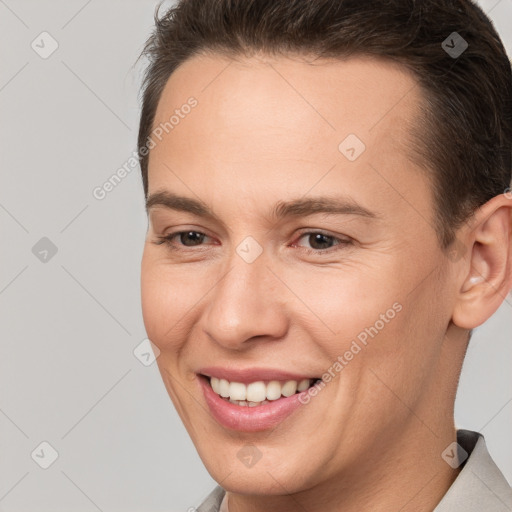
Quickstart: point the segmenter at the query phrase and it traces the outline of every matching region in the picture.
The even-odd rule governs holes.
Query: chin
[[[271,460],[264,461],[264,455],[258,460],[243,462],[244,446],[231,455],[220,457],[218,452],[205,455],[201,457],[210,476],[222,487],[230,492],[240,494],[276,496],[291,493],[297,493],[313,486],[312,482],[308,487],[308,474],[296,469],[303,466],[292,457],[287,465],[283,467],[283,463],[287,458],[287,454],[279,454],[278,463]],[[314,473],[312,468],[308,468],[308,473]],[[236,453],[242,451],[240,458]]]

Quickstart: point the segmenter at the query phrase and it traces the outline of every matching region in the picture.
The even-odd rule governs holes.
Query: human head
[[[169,77],[184,62],[196,54],[207,53],[235,56],[249,55],[259,51],[274,55],[297,53],[322,57],[344,58],[357,55],[366,55],[395,61],[413,72],[424,94],[421,117],[411,136],[411,151],[427,174],[435,190],[437,230],[441,244],[446,248],[453,240],[455,231],[474,210],[509,187],[512,179],[512,85],[510,61],[494,28],[479,6],[468,0],[430,0],[426,2],[407,0],[360,2],[356,1],[306,0],[243,2],[194,0],[181,2],[162,17],[155,16],[156,27],[143,52],[151,60],[146,73],[138,143],[144,190],[147,197],[149,151],[145,150],[151,137],[155,112],[163,89]],[[461,55],[454,59],[445,51],[440,51],[441,44],[452,32],[457,32],[469,45]]]
[[[401,442],[413,443],[415,435],[425,440],[414,456],[423,460],[422,472],[434,472],[451,435],[454,397],[469,330],[489,317],[501,303],[503,290],[510,288],[510,217],[502,194],[510,182],[510,114],[510,66],[498,40],[473,4],[385,2],[184,2],[157,23],[157,32],[146,48],[153,60],[147,76],[139,142],[140,149],[172,113],[180,118],[175,127],[154,140],[147,160],[141,160],[145,191],[152,209],[142,272],[143,311],[147,334],[160,351],[158,364],[168,391],[208,470],[227,487],[248,494],[284,494],[279,482],[291,493],[302,492],[342,476],[346,486],[355,486],[396,455]],[[332,370],[336,375],[304,408],[271,430],[241,432],[219,426],[210,415],[201,388],[206,366],[225,366],[231,371],[263,366],[318,377]],[[306,255],[292,244],[302,224],[344,234],[341,251],[330,256]],[[318,196],[344,193],[346,217],[301,217],[305,203],[276,209],[288,217],[271,216],[271,208],[281,201]],[[162,242],[178,225],[214,243],[184,248]],[[337,147],[350,134],[358,134],[367,147],[351,162]],[[456,30],[470,46],[454,60],[440,44]],[[254,468],[244,467],[237,456],[249,441],[256,445],[262,458]],[[468,250],[452,260],[443,252],[455,238]],[[478,141],[479,157],[465,142],[477,138],[476,124],[484,128],[485,142]],[[446,91],[445,83],[457,67],[466,79]],[[490,71],[495,78],[484,87],[480,83]],[[463,223],[478,206],[473,225]],[[484,60],[479,57],[492,47],[497,51]],[[257,248],[252,261],[241,256]],[[410,450],[400,458],[412,465]],[[189,115],[175,108],[188,104]],[[320,206],[316,198],[308,209]]]

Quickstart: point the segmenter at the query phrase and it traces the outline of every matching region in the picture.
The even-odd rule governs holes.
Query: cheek
[[[350,268],[342,267],[338,268],[312,269],[302,273],[283,269],[283,280],[289,284],[296,298],[296,312],[301,311],[317,326],[318,335],[324,337],[326,333],[334,350],[345,349],[345,345],[358,337],[363,341],[370,335],[364,329],[371,329],[373,333],[375,324],[379,333],[388,329],[388,325],[395,322],[395,317],[399,315],[393,306],[397,300],[397,295],[391,286],[386,283],[377,284],[382,277],[376,276],[374,269],[358,268],[354,265]],[[384,321],[380,318],[384,314]]]
[[[169,265],[157,260],[152,254],[144,253],[141,270],[141,302],[143,319],[148,337],[161,351],[173,349],[180,339],[179,333],[185,324],[186,310],[190,309],[189,302],[190,288],[180,281],[179,275],[176,270],[172,271]]]
[[[435,375],[441,353],[444,331],[444,320],[431,306],[433,299],[429,290],[417,289],[414,294],[403,297],[400,301],[401,309],[389,323],[373,338],[368,338],[368,342],[364,350],[364,366],[361,370],[366,372],[369,383],[373,383],[369,395],[369,400],[379,407],[387,403],[390,410],[395,408],[397,415],[403,406],[397,396],[405,403],[410,405],[415,403],[429,386],[429,382]],[[387,414],[384,407],[382,414]]]
[[[331,362],[332,367],[324,369],[337,376],[344,374],[334,385],[351,388],[354,393],[367,393],[366,399],[372,401],[374,396],[387,397],[389,390],[379,381],[374,372],[393,388],[407,389],[404,395],[414,394],[417,382],[425,378],[425,371],[437,356],[439,335],[443,332],[442,320],[432,311],[433,291],[427,282],[410,293],[411,285],[404,287],[398,268],[362,269],[340,269],[339,273],[333,272],[316,272],[307,276],[294,276],[290,273],[287,279],[298,298],[297,305],[311,321],[308,330],[322,347],[325,360]],[[366,384],[359,390],[358,379],[363,376]],[[394,400],[392,393],[388,399]]]

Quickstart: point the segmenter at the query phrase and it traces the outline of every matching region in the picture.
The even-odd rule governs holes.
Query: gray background
[[[34,511],[179,511],[198,504],[215,484],[203,466],[166,393],[155,364],[145,367],[132,352],[145,337],[139,297],[139,270],[146,227],[140,171],[137,166],[103,201],[96,200],[91,193],[129,159],[136,147],[141,66],[132,67],[152,26],[155,0],[44,0],[0,0],[0,131],[1,157],[0,220],[1,229],[0,272],[1,355],[0,362],[0,509],[5,512]],[[456,403],[457,425],[484,432],[492,455],[512,482],[512,403],[511,346],[512,302],[510,295],[497,314],[476,332],[468,353]],[[512,55],[512,0],[480,2],[493,19]],[[30,456],[43,440],[49,442],[60,455],[45,471]],[[45,236],[59,249],[43,263],[31,250]],[[34,40],[48,52],[52,41],[37,38],[42,31],[48,31],[60,47],[45,60],[30,46]],[[39,452],[41,462],[50,451]]]

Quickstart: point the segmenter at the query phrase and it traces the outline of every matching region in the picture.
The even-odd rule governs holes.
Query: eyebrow
[[[288,201],[278,201],[273,207],[270,213],[270,218],[274,221],[289,217],[303,217],[318,214],[355,215],[367,218],[378,218],[377,214],[360,205],[350,198],[344,197],[328,197],[320,196],[309,198],[301,198]],[[190,213],[197,216],[220,222],[220,220],[208,206],[201,201],[188,197],[182,196],[166,191],[161,191],[150,194],[146,201],[146,210],[147,212],[154,207],[158,206],[178,211]]]

